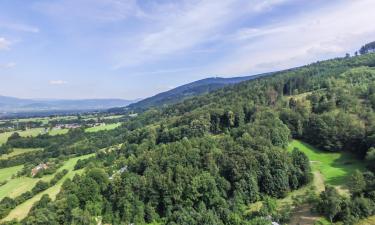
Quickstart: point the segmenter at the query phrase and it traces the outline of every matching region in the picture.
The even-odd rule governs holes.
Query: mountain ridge
[[[125,107],[125,110],[134,111],[142,111],[152,107],[159,107],[176,103],[185,99],[191,97],[204,94],[227,86],[236,84],[245,81],[255,79],[260,77],[272,75],[274,73],[270,72],[271,73],[266,73],[254,75],[238,77],[231,77],[227,78],[219,77],[210,77],[195,81],[185,84],[164,92],[162,92],[129,105]]]

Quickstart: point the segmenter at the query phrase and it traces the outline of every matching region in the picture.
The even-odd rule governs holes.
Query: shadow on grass
[[[297,146],[293,146],[298,148],[300,147],[306,149],[300,149],[309,157],[311,161],[319,162],[316,167],[324,176],[326,183],[334,186],[339,185],[346,186],[350,174],[357,170],[363,171],[365,167],[364,163],[357,158],[353,154],[346,152],[334,152],[322,151],[311,145],[301,141],[298,141]]]
[[[332,167],[342,171],[342,174],[332,177],[328,180],[327,181],[328,184],[335,185],[342,185],[346,187],[350,175],[356,170],[364,171],[365,167],[365,165],[354,155],[350,153],[346,152],[342,152],[339,158],[333,161],[331,164]]]

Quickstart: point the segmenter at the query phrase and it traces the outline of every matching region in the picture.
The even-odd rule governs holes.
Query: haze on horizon
[[[219,0],[156,0],[152,1],[130,0],[24,0],[0,1],[0,95],[28,98],[80,99],[85,98],[116,98],[133,99],[146,97],[192,81],[212,76],[229,77],[262,73],[294,67],[325,59],[344,56],[347,52],[352,54],[365,43],[374,40],[375,34],[374,14],[375,0],[334,0],[330,1],[320,0]]]

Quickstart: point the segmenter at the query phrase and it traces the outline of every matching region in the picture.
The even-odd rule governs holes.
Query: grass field
[[[18,132],[21,136],[25,137],[30,136],[36,136],[42,133],[43,129],[44,128],[34,128],[23,131],[15,131]],[[0,145],[6,143],[7,139],[15,132],[3,132],[5,133],[0,133]]]
[[[74,177],[75,174],[80,173],[84,170],[81,170],[73,171],[74,167],[76,163],[79,159],[84,159],[92,156],[95,154],[88,154],[90,155],[86,155],[72,158],[65,162],[63,166],[57,171],[60,171],[66,169],[69,171],[68,174],[63,177],[57,184],[42,192],[38,194],[32,198],[21,204],[11,211],[9,215],[2,220],[3,221],[8,221],[14,219],[18,219],[18,220],[22,219],[27,216],[28,213],[32,206],[35,202],[39,201],[42,196],[42,195],[47,194],[53,199],[55,199],[56,195],[59,193],[61,186],[66,179]],[[47,179],[50,181],[51,177]],[[30,191],[33,186],[33,184],[30,189]],[[36,180],[38,179],[34,179],[32,180]],[[1,186],[0,189],[1,191]]]
[[[41,148],[15,148],[11,153],[7,154],[0,155],[0,160],[3,159],[7,159],[14,156],[30,152],[36,151],[40,151],[43,149]]]
[[[34,128],[23,131],[16,131],[0,133],[0,145],[6,143],[7,139],[15,132],[19,133],[21,137],[26,137],[30,136],[34,137],[44,132],[44,128]],[[53,136],[53,135],[64,134],[68,132],[70,130],[68,129],[53,129],[48,132],[48,133]]]
[[[97,126],[89,128],[88,128],[84,131],[89,132],[95,132],[105,130],[111,130],[116,128],[120,126],[122,124],[120,123],[114,123],[112,124],[108,124],[101,126]]]
[[[353,172],[358,169],[359,170],[364,170],[365,166],[362,162],[358,160],[351,154],[346,152],[336,153],[321,151],[317,149],[310,145],[298,140],[293,140],[290,144],[288,148],[290,151],[296,147],[307,155],[311,162],[312,167],[313,171],[319,171],[323,176],[325,183],[336,186],[340,186],[345,185],[346,178]]]
[[[65,134],[70,130],[68,129],[51,129],[53,130],[49,130],[48,134],[52,136],[56,135]]]
[[[374,225],[375,223],[375,216],[372,216],[366,219],[361,220],[356,224],[359,225]]]
[[[23,165],[19,165],[21,166],[17,166],[5,168],[0,169],[0,182],[2,182],[8,180],[12,177],[12,175],[16,174],[17,172],[23,168]],[[1,185],[0,188],[1,190]],[[0,198],[1,200],[1,196]]]

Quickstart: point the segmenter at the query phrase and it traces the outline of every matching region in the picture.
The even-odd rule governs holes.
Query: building
[[[48,168],[48,165],[44,163],[43,163],[39,164],[39,165],[32,169],[31,174],[34,178],[35,174],[36,176],[38,172],[42,170],[44,170]]]

